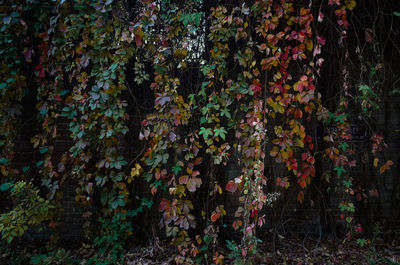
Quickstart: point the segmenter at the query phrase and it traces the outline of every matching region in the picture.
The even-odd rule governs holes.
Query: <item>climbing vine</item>
[[[352,171],[357,165],[351,131],[355,108],[361,111],[360,117],[369,127],[368,135],[371,141],[372,165],[382,173],[390,169],[394,162],[377,157],[385,146],[383,136],[371,128],[371,118],[379,107],[379,102],[382,63],[370,64],[361,60],[362,72],[359,77],[352,72],[350,60],[352,55],[347,45],[350,28],[349,18],[356,5],[354,0],[344,0],[314,1],[272,0],[258,0],[229,5],[193,0],[183,2],[142,0],[135,2],[111,0],[71,1],[22,0],[18,1],[3,1],[0,12],[1,71],[0,96],[0,161],[2,192],[10,192],[8,187],[40,188],[42,197],[32,188],[33,199],[52,209],[53,205],[61,205],[65,186],[74,184],[76,205],[82,210],[84,234],[100,251],[90,259],[88,264],[113,264],[122,258],[123,246],[129,237],[136,233],[133,221],[139,214],[157,209],[160,217],[159,228],[177,249],[176,264],[224,263],[227,258],[235,260],[235,264],[253,264],[257,256],[261,230],[271,226],[270,209],[292,193],[298,204],[305,204],[314,179],[324,179],[341,196],[340,215],[350,226],[355,218],[354,190]],[[324,106],[327,91],[318,85],[326,58],[324,52],[326,43],[333,44],[340,52],[341,66],[334,109]],[[18,138],[29,137],[32,162],[24,164],[16,158]],[[32,225],[48,222],[48,227],[57,228],[57,214],[39,217]],[[323,28],[333,21],[338,40],[330,40]],[[330,129],[317,145],[316,123]],[[374,50],[378,49],[371,29],[366,37]],[[11,242],[9,231],[0,223],[1,236]],[[28,118],[32,124],[29,133],[20,133]],[[223,230],[232,231],[236,238],[221,237]],[[59,143],[68,138],[68,147],[60,152]],[[322,163],[329,164],[328,168],[317,168],[317,158]],[[27,228],[24,223],[16,235],[21,236]],[[135,146],[126,146],[129,138],[135,138]],[[148,107],[141,106],[144,93]],[[31,108],[22,104],[27,101],[34,102]],[[228,255],[222,248],[223,244],[229,251]],[[363,51],[359,49],[355,52],[360,56]]]

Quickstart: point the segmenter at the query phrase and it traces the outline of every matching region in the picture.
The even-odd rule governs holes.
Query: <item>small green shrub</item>
[[[34,256],[31,259],[31,264],[34,265],[73,265],[78,264],[79,261],[72,258],[71,256],[71,252],[66,250],[62,248],[61,248],[46,254],[42,254]]]
[[[39,196],[39,191],[31,182],[19,181],[14,184],[10,183],[4,183],[1,187],[2,191],[10,190],[10,195],[16,206],[10,211],[0,215],[0,231],[2,239],[7,241],[8,243],[12,242],[14,238],[23,236],[22,235],[27,231],[30,226],[35,226],[39,225],[43,222],[49,220],[51,217],[51,210],[55,207],[48,201]]]

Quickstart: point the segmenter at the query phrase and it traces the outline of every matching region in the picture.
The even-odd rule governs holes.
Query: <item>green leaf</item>
[[[22,170],[25,174],[30,168],[30,166],[24,166]]]
[[[229,109],[225,108],[221,110],[221,116],[224,116],[228,118],[229,120],[231,117],[231,113],[230,115]]]
[[[8,159],[3,157],[3,158],[0,159],[0,164],[5,164],[9,162],[9,160]]]
[[[146,206],[146,207],[150,209],[152,206],[154,202],[153,200],[150,200],[146,198],[142,198],[142,204]]]
[[[1,192],[8,190],[9,190],[10,186],[11,188],[12,183],[6,182],[7,183],[2,183],[4,184],[0,185],[0,191],[3,191]]]
[[[343,183],[346,188],[350,188],[352,185],[352,181],[350,180],[343,180]]]
[[[335,117],[335,121],[337,122],[344,123],[346,116],[345,114],[341,114],[341,115]]]
[[[44,153],[48,152],[49,149],[46,147],[44,148],[42,148],[38,151],[40,151],[40,154],[44,154]]]
[[[346,151],[349,146],[347,143],[348,142],[342,142],[339,144],[339,147],[342,151]]]
[[[143,178],[148,182],[150,182],[152,178],[152,174],[148,172],[146,172],[143,174]]]
[[[115,63],[110,66],[110,70],[113,71],[116,69],[118,65]]]
[[[202,124],[206,122],[207,120],[207,118],[203,116],[200,118],[200,124]]]
[[[159,179],[160,180],[156,180],[153,184],[155,188],[157,188],[161,186],[162,184],[161,180]]]
[[[209,245],[211,243],[212,239],[213,238],[209,235],[205,235],[203,239],[206,244]]]
[[[395,11],[393,14],[394,15],[400,17],[400,12]]]
[[[359,91],[360,91],[365,95],[367,94],[369,90],[371,90],[369,86],[364,84],[359,86]]]
[[[31,263],[34,265],[41,264],[43,261],[47,256],[44,254],[39,254],[41,255],[36,255],[31,258]]]
[[[212,135],[212,130],[211,128],[207,128],[201,127],[199,133],[199,135],[203,135],[204,140],[205,140],[209,137],[208,136]]]
[[[176,176],[182,169],[178,163],[176,165],[172,167],[172,170]]]
[[[346,172],[345,168],[341,166],[336,166],[335,168],[334,166],[334,170],[338,173],[337,174],[339,177],[344,173]]]
[[[36,165],[38,167],[39,167],[44,164],[44,161],[41,160],[37,162]]]
[[[62,96],[63,96],[67,94],[68,92],[68,91],[64,89],[65,90],[63,90],[59,93],[61,97]]]
[[[170,154],[166,153],[162,155],[162,163],[165,164],[168,162],[169,155]]]
[[[367,244],[367,240],[363,238],[358,238],[357,241],[358,244],[362,247],[366,245]]]
[[[12,77],[9,78],[5,81],[8,83],[12,83],[16,81],[16,79]]]
[[[222,127],[214,129],[214,133],[215,137],[219,136],[224,140],[225,140],[225,136],[227,133],[227,132],[224,127]]]

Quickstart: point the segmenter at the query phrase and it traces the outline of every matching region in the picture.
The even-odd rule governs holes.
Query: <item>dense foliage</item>
[[[356,7],[355,0],[307,1],[279,0],[232,1],[228,3],[196,0],[178,1],[64,0],[4,0],[0,8],[1,75],[0,92],[0,146],[1,192],[10,196],[11,210],[0,215],[0,231],[3,239],[12,244],[31,227],[45,225],[53,249],[57,244],[57,233],[66,186],[74,186],[76,204],[82,211],[84,242],[89,242],[97,251],[87,260],[87,264],[115,264],[123,258],[124,248],[141,230],[135,222],[146,216],[160,216],[159,228],[168,240],[177,247],[176,264],[222,264],[229,259],[238,264],[254,263],[263,226],[273,231],[271,209],[294,194],[298,204],[310,203],[307,195],[313,182],[324,183],[324,192],[334,190],[341,200],[337,217],[345,220],[347,241],[363,230],[355,218],[355,202],[366,199],[365,192],[353,185],[353,172],[359,163],[352,137],[353,124],[358,121],[366,128],[372,156],[367,162],[373,165],[375,176],[390,171],[393,162],[382,154],[387,145],[373,122],[382,97],[392,92],[384,89],[384,83],[391,70],[384,58],[385,46],[374,27],[358,30],[349,18]],[[331,77],[324,77],[324,61],[333,62],[323,53],[332,49],[336,51],[338,73],[332,87],[318,85]],[[328,128],[317,143],[316,125]],[[364,31],[363,40],[347,40],[351,30],[354,37]],[[29,158],[23,157],[19,149],[30,149]],[[66,151],[59,147],[61,141],[70,143]],[[64,256],[69,253],[59,248],[54,255]],[[45,262],[46,258],[39,255],[32,263]],[[400,15],[389,7],[392,20]],[[388,40],[393,37],[390,30],[386,35]],[[228,230],[233,236],[221,236]],[[359,238],[359,244],[366,244],[366,240]],[[47,257],[48,264],[56,262]],[[362,72],[354,71],[356,65]]]

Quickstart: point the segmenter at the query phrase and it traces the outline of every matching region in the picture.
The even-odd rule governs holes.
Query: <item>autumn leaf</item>
[[[375,158],[373,162],[374,167],[377,167],[378,166],[379,158]]]
[[[186,186],[187,184],[187,189],[191,192],[195,192],[196,190],[196,189],[200,187],[202,183],[202,179],[201,178],[193,177],[187,182]]]
[[[282,178],[278,177],[277,180],[277,185],[287,189],[289,188],[290,184],[287,177]]]
[[[212,222],[216,222],[220,217],[221,213],[220,211],[213,211],[212,215],[211,216],[211,220]]]
[[[216,265],[220,264],[224,264],[223,263],[224,256],[220,254],[217,252],[216,251],[215,257],[214,255],[213,260]]]
[[[179,184],[183,185],[188,183],[189,177],[188,175],[184,175],[184,176],[179,177]]]
[[[385,164],[381,166],[379,171],[381,172],[379,173],[383,173],[387,170],[389,170],[391,165],[393,165],[393,164],[392,160],[388,160]]]
[[[304,199],[304,195],[303,191],[300,191],[297,196],[297,200],[301,203],[303,203]]]
[[[234,215],[236,218],[241,217],[244,212],[245,211],[243,207],[239,206],[237,210],[236,210]]]
[[[237,189],[237,185],[234,181],[230,180],[226,185],[226,190],[231,192],[234,193]]]
[[[307,185],[307,184],[306,180],[302,178],[303,179],[300,179],[299,178],[298,183],[303,190]]]
[[[236,230],[238,230],[242,225],[242,221],[240,220],[236,220],[232,223],[232,227]]]

